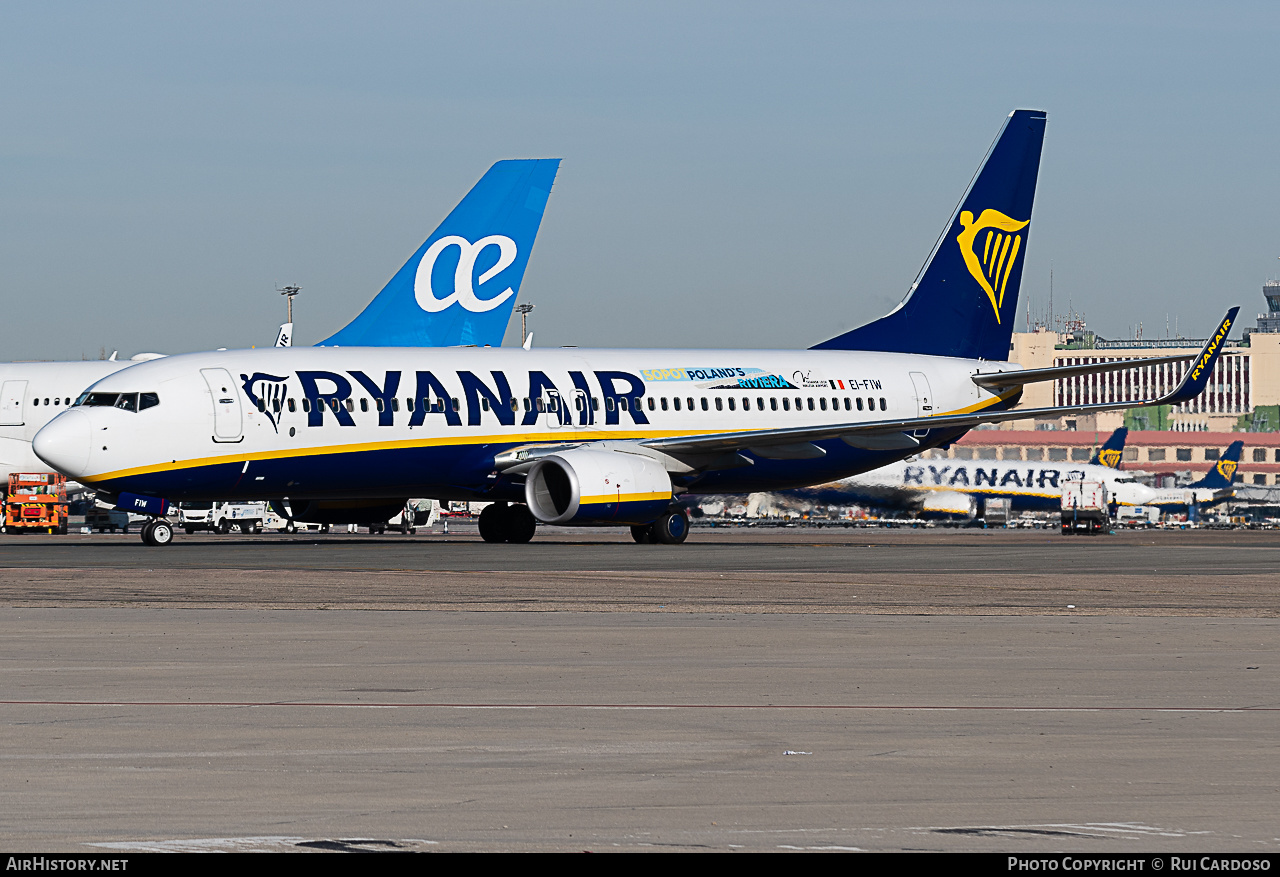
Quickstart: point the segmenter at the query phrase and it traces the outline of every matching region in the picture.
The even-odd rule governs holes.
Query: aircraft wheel
[[[536,535],[537,521],[526,505],[514,505],[508,507],[506,517],[506,541],[515,544],[522,544],[527,543]]]
[[[168,522],[164,520],[158,520],[153,522],[150,528],[150,537],[149,544],[157,546],[162,546],[170,544],[173,540],[174,534],[172,525]]]
[[[650,544],[653,542],[651,525],[636,525],[630,527],[631,534],[634,541],[639,544]]]
[[[687,537],[689,529],[688,518],[682,509],[677,509],[666,512],[650,525],[653,538],[658,543],[671,545],[683,543]]]
[[[155,521],[150,521],[142,526],[141,533],[141,538],[144,544],[151,545],[151,532],[154,522]]]
[[[507,541],[507,505],[503,503],[493,503],[482,510],[478,520],[478,529],[483,540],[490,543],[503,543]]]

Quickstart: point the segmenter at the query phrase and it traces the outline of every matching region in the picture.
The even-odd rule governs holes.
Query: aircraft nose
[[[73,409],[62,413],[41,429],[33,439],[33,451],[38,457],[56,470],[72,478],[86,475],[91,451],[92,427],[88,414],[80,410]]]

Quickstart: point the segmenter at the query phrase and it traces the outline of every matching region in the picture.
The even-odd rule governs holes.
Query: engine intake
[[[662,465],[649,457],[616,451],[583,448],[571,450],[539,459],[529,471],[525,486],[526,504],[539,521],[550,524],[646,524],[655,520],[670,504],[672,493],[670,477]]]

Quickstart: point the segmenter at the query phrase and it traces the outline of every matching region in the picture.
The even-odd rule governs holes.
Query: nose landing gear
[[[162,546],[170,544],[173,540],[174,533],[172,525],[166,520],[161,518],[151,520],[142,527],[141,536],[143,543],[152,546]]]

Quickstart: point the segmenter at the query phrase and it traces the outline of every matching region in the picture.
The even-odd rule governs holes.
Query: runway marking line
[[[1237,713],[1280,712],[1280,706],[1208,707],[1103,706],[1095,707],[1034,707],[987,705],[959,706],[822,704],[599,704],[577,703],[463,703],[427,702],[389,703],[262,701],[68,701],[46,700],[2,700],[0,705],[11,706],[142,707],[169,707],[173,706],[261,708],[277,707],[393,709],[397,708],[436,709],[522,709],[641,710],[688,710],[692,709],[767,710],[915,711],[973,712],[986,711],[1050,713],[1112,712]]]

